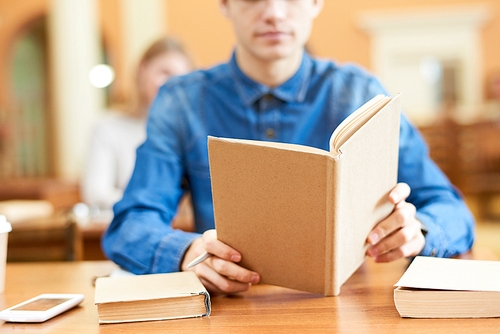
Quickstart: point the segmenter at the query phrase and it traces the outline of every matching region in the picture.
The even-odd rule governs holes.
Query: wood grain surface
[[[255,285],[247,292],[232,296],[212,296],[212,315],[206,318],[188,319],[105,325],[99,325],[94,300],[94,288],[91,281],[97,276],[109,275],[117,266],[107,261],[90,262],[12,263],[7,264],[6,291],[4,295],[0,295],[0,309],[6,308],[43,293],[83,293],[86,297],[80,306],[41,324],[0,323],[0,333],[155,333],[159,332],[230,333],[238,332],[243,333],[298,333],[305,332],[328,333],[491,333],[500,331],[500,318],[484,319],[404,319],[400,317],[395,308],[393,300],[393,286],[404,272],[408,264],[407,259],[388,264],[376,264],[369,259],[343,286],[338,297],[329,297],[266,285]],[[467,254],[461,258],[488,260],[496,260],[495,256],[489,251],[482,250]]]

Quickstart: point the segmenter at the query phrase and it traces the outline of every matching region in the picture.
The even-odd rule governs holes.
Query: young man
[[[340,67],[331,62],[314,60],[303,51],[314,19],[320,12],[323,4],[322,0],[220,0],[221,12],[232,21],[237,41],[236,49],[229,63],[172,80],[162,87],[150,113],[146,142],[138,149],[135,171],[122,200],[114,206],[115,218],[103,240],[103,247],[110,259],[134,273],[153,273],[186,270],[186,264],[205,251],[216,255],[192,268],[211,292],[234,293],[248,289],[251,284],[259,281],[259,274],[245,269],[238,265],[242,255],[215,238],[208,160],[207,135],[288,142],[328,149],[329,137],[338,124],[357,108],[377,94],[386,94],[376,79],[356,67]],[[367,240],[371,245],[367,254],[380,263],[420,254],[444,257],[467,251],[472,246],[474,221],[465,205],[447,179],[428,157],[425,145],[416,130],[402,116],[400,142],[398,184],[388,196],[395,205],[394,212],[374,228]],[[170,223],[181,194],[180,181],[186,175],[191,185],[197,231],[204,235],[171,230]]]

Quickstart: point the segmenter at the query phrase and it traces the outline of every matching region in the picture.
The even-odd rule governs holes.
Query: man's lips
[[[255,35],[259,38],[261,38],[271,40],[280,40],[287,37],[291,36],[291,34],[286,32],[278,31],[268,31],[264,32],[258,33]]]

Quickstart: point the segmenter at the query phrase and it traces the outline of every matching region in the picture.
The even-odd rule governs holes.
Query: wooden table
[[[71,310],[42,324],[27,324],[5,323],[0,325],[0,333],[125,333],[188,332],[203,333],[207,332],[220,333],[232,332],[253,333],[275,332],[292,333],[308,332],[321,333],[329,332],[340,333],[489,333],[500,331],[500,318],[482,319],[402,319],[396,311],[393,301],[393,285],[405,271],[408,261],[402,260],[388,264],[376,264],[369,260],[354,274],[342,288],[339,297],[328,297],[287,289],[265,285],[256,285],[246,292],[231,297],[223,296],[212,297],[212,315],[207,318],[187,319],[121,324],[99,325],[94,300],[93,277],[109,274],[116,266],[109,261],[52,263],[11,263],[7,264],[6,293],[0,296],[0,309],[9,307],[42,293],[84,293],[86,298],[80,307]],[[494,259],[487,253],[471,255],[476,259]]]

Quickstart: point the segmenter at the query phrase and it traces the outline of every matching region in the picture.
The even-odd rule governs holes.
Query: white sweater
[[[87,204],[99,206],[102,209],[111,209],[114,204],[121,199],[123,192],[129,181],[135,165],[136,153],[136,148],[145,141],[146,135],[146,118],[141,119],[115,112],[111,112],[95,125],[92,135],[90,145],[87,164],[83,177],[81,185],[81,192],[82,198]]]

